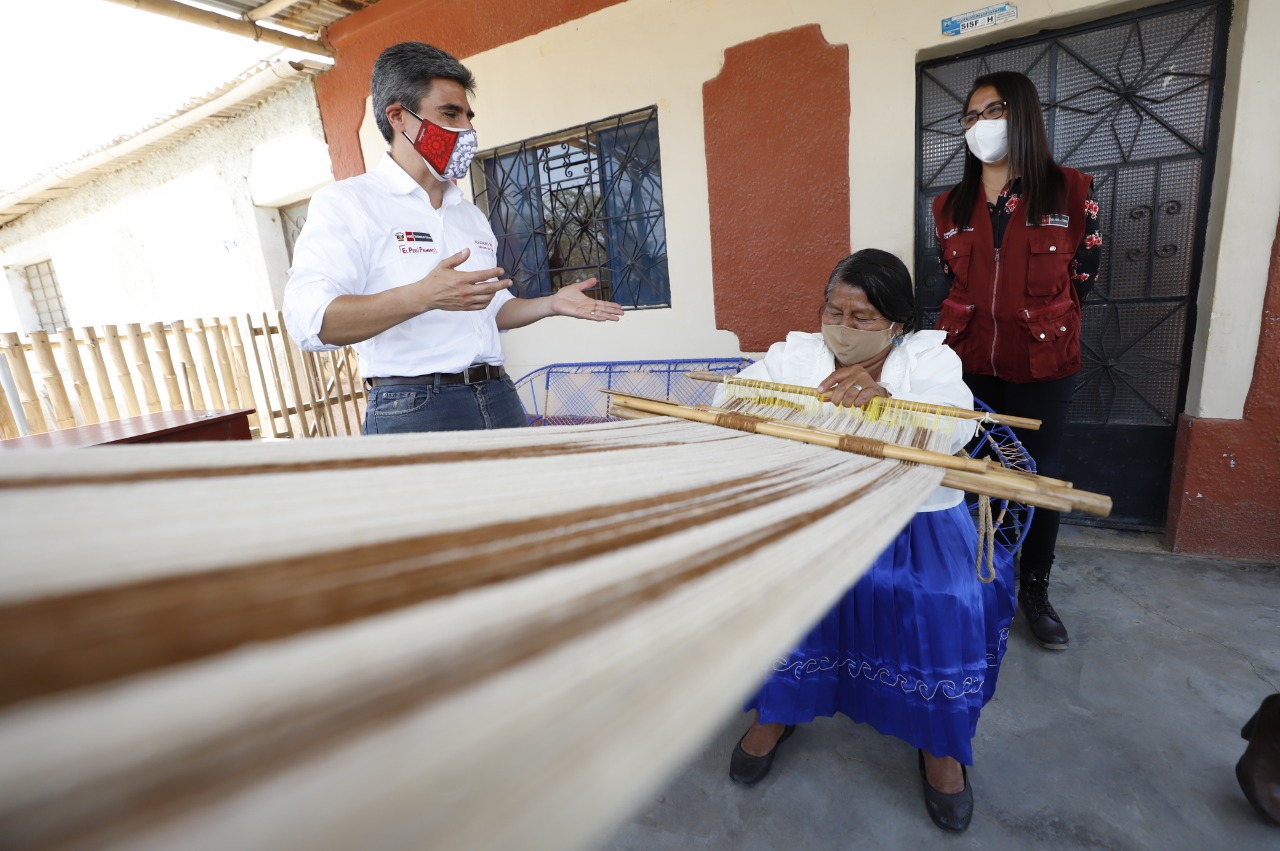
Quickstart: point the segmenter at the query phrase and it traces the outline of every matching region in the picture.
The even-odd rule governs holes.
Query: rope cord
[[[993,582],[996,577],[994,558],[995,529],[990,504],[990,497],[983,495],[978,495],[978,518],[977,522],[979,535],[976,552],[975,569],[979,581],[985,584]],[[985,554],[986,569],[985,576],[983,570],[984,550]]]

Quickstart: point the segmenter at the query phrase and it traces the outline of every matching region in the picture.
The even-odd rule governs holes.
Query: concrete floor
[[[1280,829],[1263,821],[1244,801],[1233,768],[1245,747],[1238,730],[1268,693],[1280,691],[1280,566],[1197,559],[1167,554],[1153,535],[1063,527],[1051,597],[1071,632],[1070,650],[1049,652],[1032,644],[1021,617],[1015,620],[996,695],[984,710],[974,746],[976,766],[968,773],[975,792],[975,814],[968,832],[951,836],[933,826],[924,809],[915,752],[906,744],[839,716],[800,728],[781,750],[769,777],[753,789],[736,787],[726,776],[731,749],[750,722],[750,715],[734,713],[705,748],[603,847],[617,851],[894,848],[1069,849],[1280,849]]]

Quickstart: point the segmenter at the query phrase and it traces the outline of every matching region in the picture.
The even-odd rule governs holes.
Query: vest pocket
[[[975,306],[948,298],[942,303],[939,319],[935,327],[946,332],[946,345],[953,346],[967,335],[969,326],[974,314]]]
[[[1045,379],[1056,377],[1079,360],[1079,314],[1074,301],[1066,300],[1038,308],[1025,308],[1019,313],[1019,317],[1029,336],[1028,347],[1028,361],[1031,374],[1034,378]]]
[[[945,240],[942,253],[942,258],[950,269],[954,278],[954,287],[961,289],[967,289],[969,282],[969,269],[974,240],[972,231],[962,231]]]
[[[1065,292],[1070,283],[1069,265],[1074,256],[1073,246],[1069,242],[1069,233],[1065,228],[1050,227],[1028,228],[1028,245],[1029,249],[1026,282],[1027,295],[1043,297],[1056,295]]]

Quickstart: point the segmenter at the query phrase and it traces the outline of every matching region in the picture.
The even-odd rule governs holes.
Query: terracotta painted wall
[[[359,141],[359,132],[374,62],[383,49],[398,42],[416,40],[427,42],[462,58],[521,39],[618,3],[623,0],[436,0],[427,4],[418,0],[383,0],[375,5],[336,23],[328,32],[328,40],[335,52],[336,66],[316,79],[316,92],[331,154],[335,179],[341,179],[365,172]]]
[[[1250,389],[1241,420],[1180,417],[1166,534],[1169,547],[1177,552],[1280,562],[1280,225],[1278,221],[1268,275],[1259,344]]]
[[[716,327],[735,332],[744,351],[762,351],[792,330],[817,330],[822,288],[833,266],[849,252],[849,130],[850,107],[848,46],[828,44],[817,24],[773,34],[726,49],[723,72],[703,85],[704,113]]]

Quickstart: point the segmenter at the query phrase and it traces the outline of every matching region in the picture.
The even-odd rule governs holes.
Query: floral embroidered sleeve
[[[1103,240],[1100,229],[1099,207],[1094,198],[1092,186],[1085,200],[1085,229],[1083,238],[1071,263],[1071,277],[1082,302],[1087,297],[1095,282],[1100,265]]]

